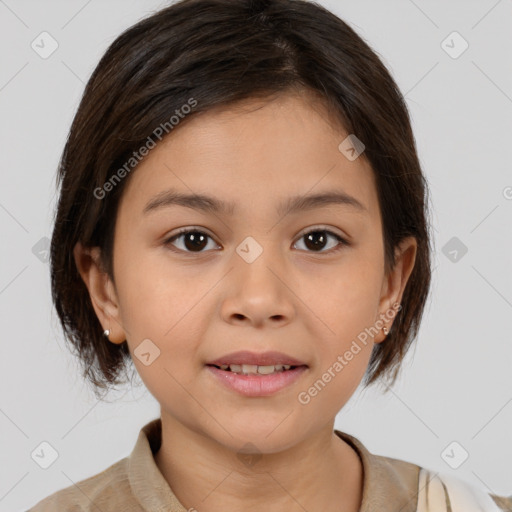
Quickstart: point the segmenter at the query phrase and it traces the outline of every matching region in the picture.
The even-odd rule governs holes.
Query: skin
[[[335,417],[356,390],[366,370],[374,343],[382,343],[386,338],[381,329],[342,370],[306,406],[297,401],[298,393],[308,389],[351,345],[359,333],[372,325],[401,298],[414,264],[417,246],[414,238],[406,239],[397,251],[397,263],[391,274],[385,275],[381,216],[373,173],[363,155],[351,162],[337,148],[348,135],[317,99],[304,94],[287,92],[271,101],[245,100],[234,108],[212,110],[186,119],[140,163],[129,179],[119,207],[114,240],[114,283],[100,269],[98,248],[75,247],[75,259],[103,328],[111,330],[110,343],[127,341],[138,373],[161,407],[162,446],[155,456],[156,464],[183,505],[201,512],[246,510],[272,512],[313,510],[358,512],[361,504],[363,478],[361,461],[353,449],[333,433]],[[220,385],[204,364],[236,350],[278,350],[304,361],[309,367],[297,382],[269,397],[245,397]],[[235,214],[207,213],[177,205],[142,214],[145,204],[158,193],[170,187],[185,193],[203,193],[235,203]],[[364,212],[345,205],[333,205],[277,216],[276,204],[290,196],[335,190],[344,190],[363,204]],[[248,264],[235,250],[248,235],[254,238],[264,250],[256,260]],[[179,228],[196,228],[210,236],[197,252],[186,235],[164,244]],[[160,350],[160,356],[146,367],[133,352],[148,337]],[[318,249],[307,244],[305,234],[323,229],[335,233],[351,243],[343,246],[332,234]],[[253,443],[260,457],[254,465],[244,464],[236,455],[247,442]]]

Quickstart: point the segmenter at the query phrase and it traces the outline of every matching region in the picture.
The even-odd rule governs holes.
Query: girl
[[[57,492],[38,503],[31,511],[251,511],[398,512],[512,510],[512,498],[500,497],[408,462],[370,453],[357,438],[334,429],[335,418],[364,378],[365,385],[396,380],[401,362],[417,334],[431,283],[427,185],[421,170],[405,102],[387,69],[365,42],[343,21],[317,4],[300,0],[182,0],[139,22],[117,38],[100,61],[88,83],[70,132],[58,171],[61,189],[51,247],[51,273],[54,304],[68,339],[81,358],[85,375],[100,391],[122,381],[121,374],[132,363],[161,408],[161,416],[143,427],[131,455],[92,477]]]

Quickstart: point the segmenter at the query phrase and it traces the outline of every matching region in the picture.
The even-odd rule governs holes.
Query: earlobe
[[[407,283],[414,267],[417,251],[417,240],[413,237],[408,237],[401,242],[395,251],[395,265],[389,274],[385,277],[383,285],[382,294],[379,306],[380,316],[383,320],[385,324],[385,328],[389,333],[395,317],[398,311],[397,307],[401,304],[402,297]],[[377,336],[374,343],[379,343],[385,340],[387,336],[385,330]]]
[[[101,251],[99,247],[85,247],[79,242],[74,247],[73,254],[78,271],[88,290],[92,305],[104,331],[108,330],[110,332],[106,336],[112,343],[119,344],[125,341],[126,337],[119,318],[119,308],[113,284],[108,275],[104,270],[101,261]]]

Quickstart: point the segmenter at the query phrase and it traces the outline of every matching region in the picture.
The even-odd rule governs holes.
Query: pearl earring
[[[110,333],[110,330],[106,329],[108,330],[105,330],[103,334],[104,334],[104,336],[108,337]]]
[[[387,327],[385,325],[383,328],[383,331],[386,337],[389,333],[389,331]]]

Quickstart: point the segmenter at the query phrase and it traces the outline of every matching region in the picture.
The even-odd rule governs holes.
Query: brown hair
[[[415,264],[402,298],[402,306],[385,341],[375,345],[365,376],[365,386],[386,378],[393,384],[408,348],[416,337],[429,291],[431,278],[430,238],[427,220],[428,187],[421,170],[406,104],[395,82],[377,55],[350,26],[319,4],[301,0],[182,0],[155,13],[126,30],[111,44],[90,77],[71,127],[59,165],[57,183],[61,188],[51,245],[51,275],[52,297],[67,340],[82,363],[84,375],[93,385],[95,392],[122,383],[120,372],[130,366],[131,359],[126,342],[118,345],[108,341],[92,306],[88,291],[77,270],[73,255],[73,247],[79,241],[86,247],[100,246],[105,270],[113,281],[112,252],[117,206],[128,177],[118,182],[101,200],[92,192],[104,186],[149,139],[157,126],[169,125],[169,119],[193,98],[196,106],[183,122],[200,112],[248,98],[266,97],[300,87],[320,96],[350,134],[355,134],[366,146],[362,157],[367,158],[374,172],[383,222],[386,271],[393,269],[395,248],[406,236],[415,236],[418,245]]]

